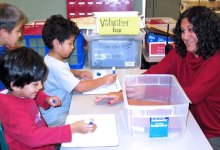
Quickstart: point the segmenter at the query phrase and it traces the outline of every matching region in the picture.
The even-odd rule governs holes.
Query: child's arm
[[[59,97],[55,96],[49,96],[41,90],[37,95],[37,98],[36,96],[35,101],[37,104],[38,105],[45,109],[47,109],[51,107],[49,106],[57,107],[61,105],[62,103],[62,102]]]
[[[71,71],[73,74],[75,76],[85,80],[89,80],[93,79],[93,77],[92,73],[91,73],[88,71],[82,71],[74,70],[72,69]]]
[[[49,107],[51,106],[47,103],[46,99],[47,99],[51,96],[49,96],[41,90],[40,90],[37,95],[35,99],[36,104],[45,109],[51,108]]]
[[[83,92],[91,90],[106,84],[110,84],[115,82],[116,81],[116,77],[118,77],[114,74],[108,74],[110,75],[103,76],[103,77],[91,80],[86,80],[80,81],[78,85],[73,89],[78,92]]]
[[[9,105],[3,110],[5,111],[7,115],[2,116],[0,114],[1,120],[5,130],[5,134],[9,135],[11,137],[16,141],[18,141],[30,147],[30,149],[33,148],[49,145],[57,143],[67,142],[71,142],[72,133],[70,125],[68,125],[57,127],[47,127],[45,122],[42,117],[35,103],[36,102],[31,102],[31,100],[27,100],[30,101],[27,103],[23,102],[24,106],[19,105],[22,103],[12,103],[18,105]],[[1,114],[3,113],[2,109],[0,110]]]
[[[16,118],[13,119],[8,126],[12,127],[14,128],[10,128],[10,132],[13,136],[13,138],[28,146],[32,148],[41,147],[47,145],[55,144],[57,143],[70,142],[72,139],[72,133],[79,133],[84,134],[92,132],[94,132],[96,128],[96,124],[89,125],[82,121],[75,122],[69,125],[60,126],[56,127],[47,127],[43,125],[43,119],[39,117],[37,121],[35,118],[35,122],[38,122],[37,125],[33,122],[33,118],[26,112],[21,112],[21,110],[16,110],[16,112],[18,111],[19,112]]]

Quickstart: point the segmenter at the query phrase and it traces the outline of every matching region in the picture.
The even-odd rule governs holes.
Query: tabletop
[[[119,145],[115,147],[100,147],[78,148],[67,148],[61,146],[61,150],[140,150],[144,149],[155,150],[177,150],[175,149],[182,150],[190,150],[188,149],[197,150],[212,150],[212,148],[201,130],[191,113],[189,112],[187,120],[186,130],[184,134],[180,137],[169,139],[153,139],[137,138],[131,135],[125,125],[123,115],[123,111],[124,107],[123,103],[119,103],[114,105],[110,105],[106,102],[102,102],[98,104],[94,103],[95,95],[89,95],[77,94],[73,95],[71,104],[69,112],[70,115],[89,114],[110,114],[114,113],[116,118],[117,129],[118,133]],[[116,69],[116,73],[121,81],[124,75],[140,74],[145,70],[135,69]]]

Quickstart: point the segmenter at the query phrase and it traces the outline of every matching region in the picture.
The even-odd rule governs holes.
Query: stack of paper
[[[114,83],[106,85],[104,85],[93,90],[87,91],[88,92],[83,92],[83,94],[106,94],[110,92],[117,92],[121,90],[122,89],[119,81],[118,76],[116,80]],[[112,72],[108,72],[107,70],[96,70],[98,71],[94,71],[93,74],[94,79],[96,79],[104,76],[111,73]]]
[[[84,120],[93,119],[95,124],[97,125],[97,129],[93,133],[81,134],[78,133],[72,134],[72,142],[68,143],[64,143],[63,142],[62,147],[88,147],[107,146],[117,146],[118,144],[118,139],[116,123],[115,116],[114,114],[95,114],[91,115],[70,115],[67,117],[66,124],[69,124],[77,121]]]

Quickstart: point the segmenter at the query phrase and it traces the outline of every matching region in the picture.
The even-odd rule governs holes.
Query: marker
[[[52,103],[56,105],[57,104],[56,99],[55,101],[53,98]]]
[[[97,76],[101,76],[101,73],[99,72],[97,72]]]
[[[115,74],[116,73],[115,69],[117,68],[113,67],[112,68],[112,74]]]
[[[93,125],[94,123],[94,119],[87,119],[83,121],[88,125]]]

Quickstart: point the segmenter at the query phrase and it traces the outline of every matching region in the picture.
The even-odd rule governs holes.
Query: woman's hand
[[[120,92],[111,92],[107,94],[103,95],[97,96],[94,101],[96,103],[98,103],[102,101],[108,101],[108,105],[109,103],[110,105],[118,103],[123,101],[123,96],[122,91],[118,91]]]
[[[127,99],[144,99],[145,97],[145,91],[146,93],[145,85],[139,85],[137,86],[126,86],[125,90],[126,88]]]

